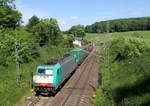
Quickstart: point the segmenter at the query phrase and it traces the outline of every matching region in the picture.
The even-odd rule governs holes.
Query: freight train
[[[80,48],[76,48],[72,50],[67,54],[56,59],[50,60],[52,61],[47,62],[42,65],[38,66],[36,71],[36,75],[33,76],[34,87],[35,89],[36,94],[44,93],[55,94],[56,92],[72,74],[75,70],[82,62],[85,57],[88,56],[89,52],[91,52],[93,48],[93,44],[91,43],[89,43],[89,44]]]

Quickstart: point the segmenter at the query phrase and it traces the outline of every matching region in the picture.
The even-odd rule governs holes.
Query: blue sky
[[[95,22],[112,19],[120,18],[139,17],[150,16],[150,8],[149,3],[150,5],[150,0],[16,0],[16,6],[19,11],[23,14],[23,18],[24,24],[26,24],[29,18],[34,15],[38,16],[40,18],[48,18],[52,17],[57,19],[61,30],[68,30],[71,26],[79,24],[86,25],[92,24]]]

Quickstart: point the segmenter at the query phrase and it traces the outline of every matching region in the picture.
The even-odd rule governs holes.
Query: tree
[[[89,33],[93,31],[92,28],[92,26],[88,25],[85,27],[85,32]]]
[[[41,46],[46,45],[44,44],[58,45],[59,41],[60,43],[61,36],[61,32],[56,19],[52,18],[48,19],[44,19],[42,20],[35,26],[33,28],[34,31],[33,31],[37,41],[40,45]]]
[[[102,33],[107,32],[108,28],[108,21],[109,23],[109,32],[122,32],[129,31],[144,30],[148,30],[150,29],[150,25],[149,23],[150,17],[143,17],[139,18],[135,18],[119,19],[105,21],[97,22],[91,25],[86,26],[85,28],[85,32],[90,33]]]
[[[0,26],[2,26],[8,28],[16,28],[16,26],[20,25],[21,19],[21,13],[19,13],[15,8],[15,6],[14,1],[16,0],[0,0]]]
[[[84,26],[82,25],[75,25],[77,26],[72,26],[70,30],[69,31],[68,30],[69,34],[73,34],[75,38],[76,37],[84,37],[85,35]]]
[[[29,32],[32,32],[33,28],[32,30],[33,26],[37,25],[40,21],[40,19],[36,16],[32,16],[29,20],[28,22],[27,29]]]
[[[11,64],[16,61],[16,50],[17,48],[19,59],[18,57],[18,62],[21,63],[26,63],[30,61],[32,61],[32,59],[37,57],[38,56],[39,56],[38,50],[36,45],[34,43],[32,39],[28,39],[28,40],[24,38],[23,39],[21,35],[22,31],[21,33],[16,30],[8,29],[1,28],[0,33],[0,66],[7,66]]]

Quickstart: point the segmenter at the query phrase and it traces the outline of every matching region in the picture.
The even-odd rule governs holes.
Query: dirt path
[[[99,64],[100,56],[99,51],[100,53],[100,47],[94,47],[94,49],[84,61],[76,71],[73,75],[64,86],[55,96],[56,97],[34,97],[27,101],[22,105],[20,106],[91,106],[92,104],[92,95],[98,84],[98,76]]]

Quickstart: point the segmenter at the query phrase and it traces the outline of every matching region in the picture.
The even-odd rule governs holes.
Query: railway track
[[[47,97],[37,96],[33,96],[35,97],[31,97],[31,98],[26,100],[24,104],[20,105],[23,106],[46,106],[47,104],[48,103],[52,101],[53,99],[53,97]]]
[[[92,68],[91,66],[89,72],[88,70],[88,75],[86,77],[84,81],[84,84],[82,84],[86,86],[82,86],[84,87],[82,89],[84,90],[80,92],[80,95],[77,101],[77,102],[76,106],[79,106],[80,102],[82,98],[82,96],[86,90],[87,85],[86,87],[87,84],[88,86],[88,78],[90,77]],[[95,62],[92,62],[93,65]]]
[[[71,90],[68,95],[63,104],[61,105],[64,106],[65,106],[71,97],[71,95],[72,95],[75,88],[76,88],[76,84],[77,85],[79,81],[82,77],[85,72],[85,71],[82,71],[82,72],[79,77],[77,81],[76,82],[73,87],[74,89],[71,89]],[[89,67],[84,67],[84,69],[82,70],[87,70],[85,69]],[[84,88],[83,88],[79,90],[84,90]],[[78,106],[77,104],[76,106]],[[84,65],[85,65],[85,64],[84,63]],[[86,79],[87,79],[87,78],[86,77]],[[79,101],[79,100],[78,99],[78,101]],[[77,103],[78,105],[78,102]]]
[[[55,96],[56,97],[43,97],[41,96],[37,97],[33,97],[25,102],[24,105],[20,105],[23,106],[90,106],[92,105],[91,98],[93,91],[93,87],[94,89],[97,85],[96,83],[98,79],[98,73],[97,75],[98,69],[98,64],[99,58],[95,55],[98,55],[98,51],[101,51],[96,47],[83,62],[73,75],[64,86]]]

